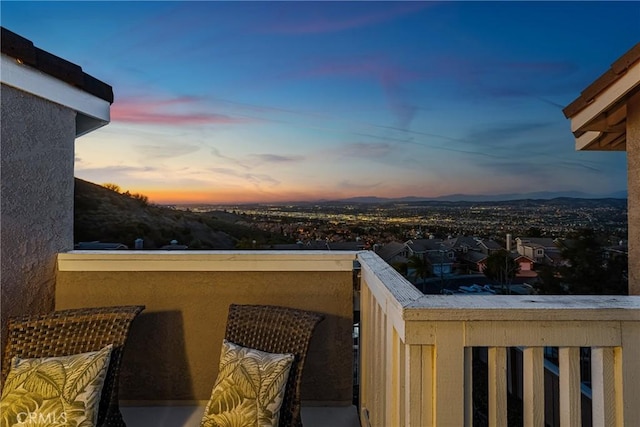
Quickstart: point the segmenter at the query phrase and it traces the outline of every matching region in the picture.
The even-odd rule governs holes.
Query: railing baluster
[[[543,347],[529,347],[524,349],[523,354],[523,379],[524,377],[523,389],[524,427],[544,427],[544,358]]]
[[[386,388],[384,371],[386,347],[385,346],[384,333],[385,335],[382,308],[376,303],[374,312],[375,314],[375,334],[374,351],[372,355],[374,359],[375,372],[379,374],[376,377],[374,393],[374,399],[373,403],[374,407],[369,409],[373,411],[373,419],[374,425],[382,425],[385,419],[384,408],[385,404],[384,393]]]
[[[387,343],[386,350],[387,354],[385,367],[384,371],[386,375],[385,400],[386,415],[385,424],[391,426],[397,426],[401,425],[399,419],[399,395],[400,391],[399,372],[399,362],[400,352],[398,335],[394,328],[392,322],[386,315],[386,331]]]
[[[582,426],[581,417],[580,358],[580,347],[559,347],[559,383],[560,423],[562,427],[578,427]]]
[[[490,347],[488,351],[488,405],[489,425],[497,427],[507,427],[507,360],[505,347]]]
[[[368,415],[364,412],[367,412],[370,405],[370,394],[373,382],[371,381],[373,373],[371,361],[372,337],[371,327],[373,323],[372,315],[373,297],[368,286],[361,286],[361,309],[359,331],[359,347],[360,365],[359,369],[360,377],[359,403],[361,408],[361,417],[363,426],[368,426]]]
[[[464,394],[464,425],[467,427],[472,427],[473,423],[473,411],[474,407],[473,402],[473,347],[464,347],[464,385],[465,389]]]
[[[616,392],[615,381],[614,349],[609,347],[592,347],[591,359],[592,369],[592,399],[593,425],[597,427],[617,426],[616,401],[615,396]]]
[[[462,322],[437,322],[436,326],[435,367],[434,379],[435,383],[435,426],[464,426],[464,386],[464,373],[465,369],[464,354],[464,327]],[[451,407],[452,402],[458,402],[458,411]]]
[[[399,413],[399,418],[398,425],[403,426],[407,425],[407,413],[404,406],[407,384],[407,379],[405,375],[406,371],[405,365],[407,361],[406,354],[405,354],[408,349],[404,344],[397,333],[396,333],[394,338],[398,346],[397,357],[398,357],[396,375],[398,379],[398,387],[396,399],[396,409]]]

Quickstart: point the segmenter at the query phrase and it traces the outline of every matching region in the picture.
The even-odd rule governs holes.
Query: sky
[[[391,197],[434,197],[457,193],[476,195],[576,190],[600,196],[627,189],[625,152],[578,152],[563,109],[616,60],[640,40],[640,2],[399,2],[205,1],[19,2],[1,1],[1,25],[32,41],[34,45],[81,66],[85,72],[114,87],[115,100],[111,107],[111,123],[76,140],[75,176],[98,184],[113,183],[130,192],[145,194],[154,203],[229,203],[310,201],[364,196]]]

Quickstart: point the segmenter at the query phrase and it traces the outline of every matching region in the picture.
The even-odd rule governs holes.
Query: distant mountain
[[[620,199],[627,199],[627,191],[620,191],[608,194],[597,195],[576,191],[568,191],[556,192],[544,191],[542,192],[516,193],[488,195],[454,194],[435,197],[417,197],[413,196],[397,198],[384,198],[372,196],[357,197],[341,199],[337,202],[352,203],[407,203],[423,201],[437,201],[458,202],[463,201],[476,202],[499,201],[508,201],[532,199],[549,200],[559,198],[596,199],[603,199],[607,198]]]
[[[123,243],[133,250],[135,239],[140,238],[144,239],[144,249],[160,248],[175,239],[182,245],[187,245],[191,249],[233,249],[244,239],[249,241],[262,237],[262,232],[237,223],[243,221],[240,216],[224,212],[198,213],[150,205],[144,196],[135,194],[123,193],[76,178],[75,183],[74,236],[75,243],[96,241],[112,243]]]

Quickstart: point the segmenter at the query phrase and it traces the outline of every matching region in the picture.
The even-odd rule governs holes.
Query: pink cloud
[[[197,99],[192,97],[176,97],[178,98],[157,99],[141,98],[137,99],[133,98],[125,98],[115,101],[111,108],[111,117],[113,121],[122,122],[145,124],[189,125],[206,124],[229,124],[246,123],[254,120],[244,118],[230,117],[222,114],[194,112],[188,111],[198,107]]]

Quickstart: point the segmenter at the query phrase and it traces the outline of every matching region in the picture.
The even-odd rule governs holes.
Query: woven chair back
[[[2,366],[1,379],[3,384],[9,372],[11,359],[16,356],[23,358],[57,357],[99,350],[110,344],[114,346],[100,401],[97,426],[102,427],[126,427],[118,406],[118,381],[123,350],[132,320],[146,307],[143,306],[119,306],[115,307],[88,308],[61,310],[46,314],[11,317],[7,323],[7,339]]]
[[[315,327],[324,319],[324,315],[319,313],[277,306],[261,305],[242,305],[232,304],[229,308],[229,312],[225,336],[227,340],[239,345],[273,353],[291,353],[295,355],[295,359],[291,368],[283,402],[280,410],[279,427],[302,427],[300,391],[303,369],[310,341]]]

